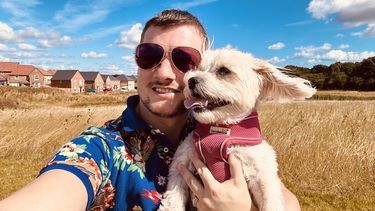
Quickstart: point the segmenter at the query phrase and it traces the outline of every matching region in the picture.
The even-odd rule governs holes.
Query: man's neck
[[[188,112],[172,117],[166,118],[168,117],[161,117],[154,114],[138,104],[136,108],[136,112],[140,115],[143,120],[150,125],[155,129],[158,129],[167,136],[173,146],[178,146],[180,140],[179,139],[184,128],[186,123]]]

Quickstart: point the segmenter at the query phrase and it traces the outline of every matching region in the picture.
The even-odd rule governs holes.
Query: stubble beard
[[[165,110],[161,111],[155,111],[152,107],[150,102],[150,98],[143,99],[141,98],[140,100],[141,102],[147,110],[153,114],[153,115],[164,118],[173,118],[184,114],[188,111],[187,110],[184,105],[184,103],[183,101],[179,102],[177,106],[174,110],[168,111]],[[167,112],[162,112],[165,111]]]

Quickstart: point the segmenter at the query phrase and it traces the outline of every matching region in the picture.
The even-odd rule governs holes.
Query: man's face
[[[182,72],[172,65],[170,59],[164,59],[159,65],[150,70],[138,69],[138,90],[141,101],[139,106],[142,112],[148,111],[149,112],[160,117],[174,117],[185,113],[186,109],[183,104],[184,99],[183,90],[185,86],[183,82],[184,73]],[[174,47],[181,46],[186,46],[194,48],[202,52],[203,39],[196,28],[190,25],[185,25],[166,28],[151,26],[145,33],[142,43],[155,43],[161,45],[165,51],[170,52]]]

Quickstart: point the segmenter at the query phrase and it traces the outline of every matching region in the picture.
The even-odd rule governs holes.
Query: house
[[[51,86],[51,80],[53,76],[56,72],[56,70],[48,70],[48,71],[41,69],[39,69],[43,76],[44,80],[44,86]]]
[[[17,62],[0,62],[0,85],[8,85],[8,76],[12,71],[17,69],[17,66],[20,64]]]
[[[17,69],[17,67],[19,64],[19,62],[0,62],[0,75],[9,75],[12,71]]]
[[[127,76],[123,74],[119,75],[114,75],[119,81],[120,79],[120,84],[121,88],[125,88],[130,91],[135,89],[135,79],[132,77]]]
[[[57,70],[56,72],[51,79],[51,87],[55,87],[63,89],[74,93],[78,93],[83,92],[85,91],[84,87],[85,83],[84,79],[80,72],[77,70]]]
[[[39,69],[32,65],[17,65],[16,69],[11,72],[7,77],[9,87],[10,86],[27,86],[36,88],[40,87],[44,85],[44,79],[42,74]]]
[[[82,75],[85,81],[85,90],[93,89],[99,92],[103,91],[104,87],[104,81],[102,77],[99,72],[81,72]]]
[[[102,76],[104,83],[104,87],[108,89],[111,88],[109,89],[115,90],[119,90],[120,88],[120,80],[115,77],[111,75],[102,75]]]
[[[135,85],[133,85],[134,89],[137,89],[137,76],[135,75],[130,75],[127,77],[131,80],[129,81],[133,81],[131,82]]]
[[[5,75],[1,75],[0,73],[0,85],[4,86],[7,85],[7,79]]]

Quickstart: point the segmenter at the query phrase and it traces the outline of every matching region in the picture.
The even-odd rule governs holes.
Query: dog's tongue
[[[201,99],[200,100],[196,99],[186,99],[184,102],[184,106],[188,109],[189,109],[195,106],[202,107],[203,107],[207,106],[208,102],[207,100]]]

